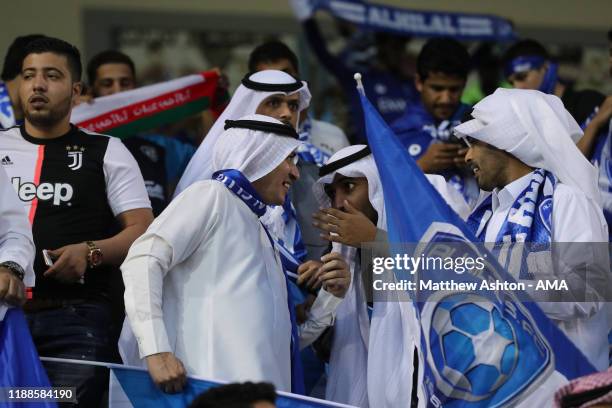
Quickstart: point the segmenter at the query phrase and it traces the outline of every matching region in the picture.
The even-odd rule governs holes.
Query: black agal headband
[[[319,177],[325,176],[335,171],[359,160],[371,154],[369,146],[363,147],[363,149],[343,158],[323,166],[319,170]]]
[[[275,92],[292,93],[299,90],[303,86],[302,82],[296,79],[296,82],[292,83],[284,84],[275,84],[255,82],[249,78],[255,73],[248,73],[242,80],[242,84],[246,87],[253,90],[257,91],[268,92]]]
[[[231,128],[240,128],[266,132],[288,137],[299,139],[299,137],[295,129],[290,125],[253,120],[226,120],[225,123],[224,130],[227,130]]]

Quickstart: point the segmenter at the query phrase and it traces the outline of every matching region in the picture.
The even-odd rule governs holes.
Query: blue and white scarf
[[[516,243],[528,243],[532,245],[531,250],[545,251],[549,250],[552,239],[551,231],[553,203],[553,194],[556,183],[555,177],[549,172],[542,169],[537,169],[533,173],[529,184],[518,196],[509,211],[497,235],[493,252],[505,268],[509,269],[512,260],[510,256],[501,257],[501,249],[507,250],[512,253]],[[479,242],[484,242],[487,225],[493,213],[492,204],[492,194],[480,203],[468,218],[467,223]],[[525,257],[523,255],[519,279],[533,279],[533,277],[524,266]]]
[[[16,125],[17,124],[15,116],[13,110],[7,86],[4,82],[0,81],[0,129],[7,129]]]
[[[240,171],[233,169],[216,171],[212,176],[213,179],[222,183],[233,193],[239,198],[259,217],[265,214],[267,205],[263,201],[246,177]],[[291,393],[304,394],[304,381],[299,346],[299,336],[294,304],[289,285],[289,277],[286,270],[285,263],[282,258],[287,254],[279,251],[286,279],[288,305],[292,327],[291,344]],[[273,247],[278,247],[278,243],[276,243],[266,228],[262,223],[264,229]]]
[[[299,134],[299,140],[303,142],[297,150],[298,155],[300,159],[306,162],[315,164],[319,167],[324,165],[330,157],[330,155],[324,152],[312,143],[311,142],[310,134],[312,129],[312,120],[308,115],[302,123]]]

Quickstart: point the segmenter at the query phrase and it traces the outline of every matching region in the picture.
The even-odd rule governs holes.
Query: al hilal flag
[[[109,408],[137,408],[141,407],[154,408],[162,407],[169,408],[179,408],[186,407],[200,394],[211,388],[224,384],[219,382],[189,377],[183,392],[176,394],[168,394],[159,390],[152,381],[148,372],[143,369],[132,367],[124,367],[112,365],[109,394]],[[357,408],[351,406],[293,394],[277,391],[276,408]]]
[[[213,109],[213,114],[220,114],[214,109],[224,103],[227,98],[227,92],[221,93],[217,92],[219,73],[215,71],[207,71],[172,80],[98,98],[89,103],[81,103],[72,110],[71,122],[80,127],[93,132],[122,137],[127,137],[159,126],[176,122],[180,120],[208,109]]]
[[[449,291],[419,290],[417,300],[413,296],[414,316],[420,329],[414,336],[419,348],[419,386],[423,396],[419,401],[419,406],[438,407],[468,407],[473,408],[518,406],[531,407],[550,406],[555,391],[569,380],[594,372],[594,368],[568,338],[544,314],[535,302],[521,302],[517,299],[527,299],[527,294],[507,291]],[[508,272],[500,267],[494,256],[473,244],[476,240],[463,222],[444,201],[366,97],[360,92],[368,140],[380,175],[383,187],[389,239],[393,255],[401,254],[397,247],[410,243],[419,243],[419,250],[413,256],[436,256],[434,251],[443,247],[441,243],[459,245],[462,256],[483,257],[487,260],[480,277],[467,273],[460,275],[451,272],[454,280],[473,281],[514,281]],[[422,270],[411,276],[396,270],[397,279],[420,279],[449,280],[448,273],[442,275],[437,271]],[[408,401],[397,401],[392,407],[408,407]],[[397,364],[413,364],[413,361],[398,361]]]
[[[187,383],[182,392],[173,394],[165,393],[155,386],[147,370],[143,368],[103,362],[45,357],[41,357],[42,361],[94,366],[108,368],[110,372],[110,377],[108,399],[110,408],[186,408],[197,396],[211,388],[226,384],[223,382],[190,376],[187,377]],[[276,407],[281,408],[359,408],[356,407],[290,393],[277,391]]]

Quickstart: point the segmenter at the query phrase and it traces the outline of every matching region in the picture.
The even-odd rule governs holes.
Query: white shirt
[[[222,184],[215,181],[202,181],[195,183],[178,196],[154,222],[146,233],[134,242],[122,267],[126,290],[125,294],[126,312],[139,346],[139,359],[160,352],[173,352],[184,364],[188,374],[224,381],[270,381],[280,390],[291,391],[290,355],[291,325],[287,302],[286,282],[279,259],[257,216],[237,197]],[[318,297],[310,312],[320,319],[303,327],[302,345],[312,342],[333,319],[332,311],[340,300],[326,293]],[[126,364],[142,364],[128,357]]]
[[[25,271],[24,284],[29,287],[34,286],[35,280],[35,276],[33,271],[34,247],[31,229],[24,207],[18,198],[12,186],[4,169],[0,166],[0,263],[10,261],[15,262],[21,266]]]
[[[24,284],[29,287],[33,287],[35,283],[35,277],[33,269],[33,263],[35,248],[33,242],[31,230],[24,207],[18,199],[16,194],[3,168],[0,166],[0,263],[10,261],[15,262],[23,268],[25,273],[24,280]],[[0,322],[6,312],[6,305],[0,301]]]
[[[600,301],[580,302],[562,301],[564,302],[537,302],[541,308],[589,359],[596,368],[603,370],[608,367],[608,336],[609,325],[605,309]],[[552,227],[552,241],[559,243],[575,243],[584,242],[599,243],[608,241],[608,228],[600,207],[579,190],[559,182],[555,186],[553,194]],[[512,205],[523,190],[528,186],[533,173],[529,173],[501,189],[492,191],[492,214],[485,231],[485,242],[495,242],[498,234]],[[574,247],[584,251],[588,246],[579,245]],[[573,246],[567,246],[567,250],[571,250]]]

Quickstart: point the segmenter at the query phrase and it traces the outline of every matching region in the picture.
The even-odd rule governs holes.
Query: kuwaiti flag
[[[91,103],[81,103],[72,110],[71,123],[93,132],[106,134],[121,137],[128,137],[153,128],[174,122],[211,108],[214,115],[218,116],[220,107],[227,101],[228,96],[226,91],[218,89],[219,75],[218,71],[207,71],[160,83],[151,85],[94,99]]]
[[[39,389],[51,387],[46,373],[41,363],[37,352],[32,340],[23,311],[19,308],[8,308],[0,303],[0,407],[14,407],[27,408],[42,407],[51,408],[57,406],[55,402],[25,402],[13,403],[8,393],[9,389],[33,387]]]
[[[471,293],[454,293],[422,290],[418,294],[418,301],[413,301],[414,316],[421,333],[415,333],[415,343],[420,345],[420,377],[419,386],[424,396],[419,402],[420,406],[455,407],[550,406],[555,391],[569,380],[594,372],[594,368],[574,345],[543,313],[534,302],[519,302],[519,294],[501,291],[486,295],[482,291]],[[475,240],[465,224],[451,209],[434,188],[366,97],[361,93],[367,136],[382,181],[390,247],[393,255],[400,253],[404,243],[419,243],[418,255],[427,255],[430,248],[438,244],[451,242],[463,246],[463,253],[473,257],[486,256],[488,263],[483,272],[483,279],[513,281],[508,272],[501,269],[493,256],[473,244]],[[424,271],[412,276],[395,272],[396,280],[437,278]],[[466,272],[465,279],[477,279]],[[402,364],[413,364],[405,360]]]

